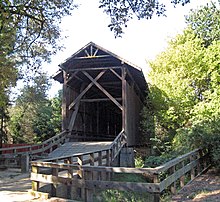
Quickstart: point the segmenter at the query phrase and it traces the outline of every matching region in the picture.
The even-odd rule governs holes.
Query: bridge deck
[[[109,149],[112,142],[69,142],[64,144],[49,154],[48,158],[53,158],[58,157],[65,156],[82,153],[91,152],[99,150],[102,150]]]

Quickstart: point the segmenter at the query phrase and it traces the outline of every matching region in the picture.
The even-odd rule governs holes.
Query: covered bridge
[[[147,85],[142,70],[113,53],[99,46],[92,42],[91,42],[75,53],[65,61],[59,65],[60,69],[58,73],[53,78],[63,84],[62,117],[62,129],[69,132],[70,141],[113,141],[118,134],[122,131],[126,134],[128,146],[133,146],[139,144],[140,136],[139,126],[140,120],[140,112],[142,108],[145,96]]]

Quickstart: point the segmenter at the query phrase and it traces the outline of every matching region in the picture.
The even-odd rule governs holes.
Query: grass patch
[[[153,201],[153,195],[149,193],[127,191],[113,190],[109,189],[109,190],[102,191],[96,190],[96,192],[94,195],[94,201],[97,202],[149,202]],[[112,181],[125,182],[134,182],[145,183],[149,182],[146,177],[140,174],[120,173],[116,173],[118,174],[114,174]]]

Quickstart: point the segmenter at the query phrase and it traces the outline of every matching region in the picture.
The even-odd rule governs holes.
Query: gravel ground
[[[220,202],[220,171],[215,169],[210,169],[209,171],[203,174],[195,179],[189,184],[182,189],[179,193],[172,198],[172,201],[175,202]]]
[[[31,201],[33,198],[28,194],[28,190],[32,189],[31,188],[31,182],[29,176],[29,174],[22,174],[19,169],[6,169],[8,170],[0,171],[0,201],[5,202],[24,202]]]

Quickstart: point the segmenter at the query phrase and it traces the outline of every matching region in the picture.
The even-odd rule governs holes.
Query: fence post
[[[56,196],[57,194],[57,186],[58,186],[56,182],[52,184],[51,185],[51,196]],[[58,177],[58,168],[52,168],[52,178],[53,176]]]
[[[185,183],[185,175],[184,175],[180,177],[180,186],[181,188],[184,187]],[[182,163],[182,167],[183,169],[185,165],[183,160],[182,162],[181,165]]]
[[[171,186],[171,192],[172,194],[176,194],[176,180]],[[175,165],[172,167],[171,168],[170,172],[171,170],[171,174],[174,174],[176,170]]]
[[[29,172],[29,164],[30,160],[29,157],[29,153],[24,153],[26,154],[22,154],[21,157],[21,171],[22,173],[26,173]]]
[[[93,190],[91,189],[85,188],[85,201],[92,202],[93,202]],[[86,171],[84,176],[85,180],[92,180],[93,179],[92,176],[92,171]]]
[[[192,181],[195,177],[195,170],[194,166],[191,170],[190,175],[191,175],[191,179]],[[192,154],[190,157],[190,163],[194,161],[195,159],[195,158]]]
[[[38,191],[39,190],[39,186],[40,182],[36,181],[33,181],[32,179],[32,190],[34,191]],[[39,172],[39,167],[35,166],[32,166],[32,171],[33,173],[38,174]]]
[[[83,161],[83,155],[79,155],[78,157],[77,155],[77,161],[79,165],[79,170],[77,171],[78,177],[79,179],[83,179],[84,178],[84,174],[82,169]],[[80,192],[79,190],[80,193],[79,194],[84,202],[85,200],[85,196],[86,198],[85,193],[85,187],[83,187],[79,188]]]
[[[160,202],[160,193],[154,193],[154,202]],[[160,182],[158,174],[154,174],[153,177],[153,182],[155,183],[159,183]]]

